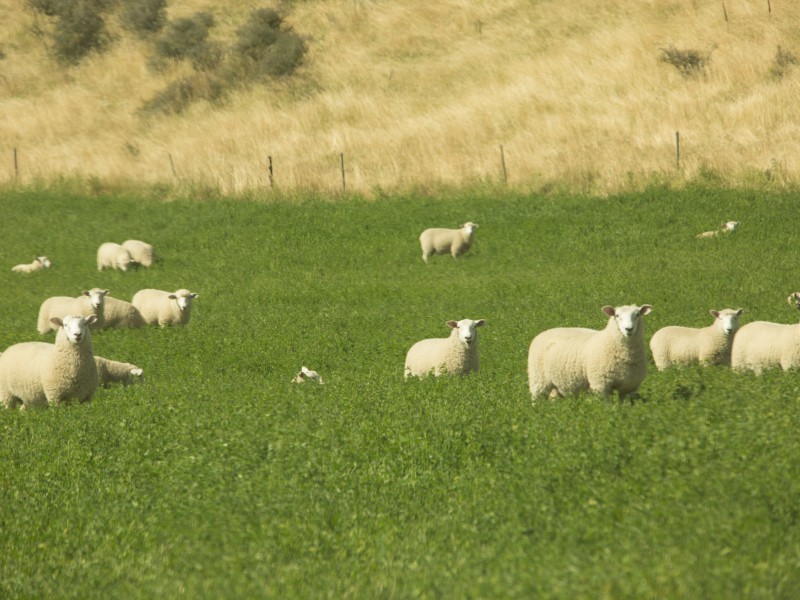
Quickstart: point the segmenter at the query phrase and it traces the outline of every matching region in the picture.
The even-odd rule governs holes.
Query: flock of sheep
[[[137,291],[130,302],[110,297],[107,289],[93,288],[76,297],[58,296],[45,299],[39,309],[37,328],[42,336],[53,330],[57,331],[54,343],[31,341],[14,344],[0,354],[0,403],[7,408],[57,405],[73,399],[83,402],[89,401],[98,387],[107,387],[113,383],[132,384],[143,379],[143,369],[135,365],[94,355],[92,344],[92,331],[113,328],[135,328],[151,325],[167,326],[188,324],[191,314],[192,302],[198,295],[185,289],[169,292],[151,289]],[[152,266],[155,256],[152,245],[138,240],[129,240],[121,244],[103,243],[97,253],[98,270],[109,268],[126,270],[133,265]],[[11,271],[27,273],[51,267],[51,261],[42,255],[29,265],[16,265]]]
[[[93,288],[76,297],[50,297],[41,304],[37,326],[41,334],[57,329],[56,343],[26,342],[13,345],[0,355],[0,401],[6,408],[53,405],[75,398],[82,402],[89,401],[98,386],[120,381],[128,385],[143,375],[137,366],[92,355],[91,328],[187,325],[196,293],[183,289],[172,292],[148,289],[138,291],[129,302],[109,297],[108,290]],[[551,328],[536,335],[529,346],[528,375],[531,398],[558,397],[589,391],[607,396],[616,391],[621,400],[637,392],[647,373],[648,358],[645,345],[643,317],[652,311],[650,304],[601,307],[608,320],[603,330],[573,327]],[[766,368],[780,367],[785,370],[800,366],[800,325],[755,321],[739,327],[740,309],[710,310],[714,323],[704,328],[668,326],[656,331],[648,344],[659,371],[674,365],[714,364],[759,374]],[[407,351],[404,369],[404,378],[447,375],[462,375],[478,371],[478,328],[485,324],[484,319],[447,320],[446,325],[452,329],[449,337],[420,340]],[[433,228],[424,230],[419,239],[425,264],[435,254],[449,254],[455,259],[471,249],[478,224],[468,222],[457,229]],[[151,265],[155,255],[151,245],[131,239],[122,244],[105,243],[97,250],[98,271],[108,267],[125,270],[134,264]],[[15,265],[13,272],[30,272],[50,267],[50,260],[41,255],[30,265]],[[292,382],[323,381],[320,374],[303,366]],[[697,235],[703,238],[733,232],[740,223],[729,220],[718,230]],[[800,310],[800,291],[789,295],[788,302]]]

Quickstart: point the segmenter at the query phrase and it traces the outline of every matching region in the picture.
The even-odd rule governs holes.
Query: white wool
[[[193,301],[199,295],[186,289],[180,289],[174,292],[170,292],[153,289],[144,289],[137,292],[132,299],[132,304],[140,313],[146,324],[157,324],[163,327],[174,325],[187,325],[190,319]]]
[[[709,310],[715,321],[709,326],[702,328],[694,328],[678,326],[667,326],[657,331],[650,340],[650,347],[657,369],[662,370],[672,365],[687,365],[698,363],[731,366],[731,350],[734,338],[739,326],[738,320],[744,309],[724,309],[720,311]]]
[[[15,265],[11,270],[14,272],[30,273],[52,267],[50,259],[46,256],[39,256],[34,258],[34,259],[31,263]]]
[[[138,328],[144,326],[145,322],[139,311],[129,302],[107,296],[104,304],[104,329],[117,328]]]
[[[146,267],[152,266],[155,256],[154,248],[151,244],[138,240],[127,240],[122,243],[122,247],[128,251],[133,261]]]
[[[475,230],[478,226],[477,223],[467,222],[458,229],[436,228],[430,228],[423,231],[419,239],[422,250],[422,257],[424,262],[427,263],[429,258],[434,254],[451,254],[453,258],[457,258],[469,250],[474,240]]]
[[[404,375],[405,379],[411,376],[422,377],[432,373],[435,377],[444,374],[455,374],[462,375],[479,371],[478,346],[478,333],[477,328],[484,325],[485,320],[463,319],[459,321],[450,320],[445,323],[453,330],[448,338],[435,338],[418,341],[408,351],[405,362]]]
[[[127,271],[133,261],[130,252],[120,244],[111,242],[107,242],[100,245],[97,252],[97,263],[98,271],[101,271],[105,268],[119,269],[125,271]]]
[[[143,381],[143,369],[135,365],[130,363],[112,360],[95,355],[94,358],[96,366],[98,378],[98,385],[107,388],[113,383],[121,383],[126,387],[137,383]]]
[[[37,321],[37,329],[41,335],[58,328],[52,324],[52,317],[62,318],[69,314],[87,317],[93,314],[96,318],[93,328],[97,330],[105,326],[104,310],[105,306],[105,297],[109,293],[109,289],[93,288],[84,291],[78,297],[58,296],[48,298],[41,304]]]
[[[322,378],[318,372],[307,368],[306,366],[302,366],[301,369],[293,379],[292,382],[295,383],[303,383],[307,381],[315,381],[319,384],[323,384],[324,382]]]

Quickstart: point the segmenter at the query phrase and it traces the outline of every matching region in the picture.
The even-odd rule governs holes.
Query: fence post
[[[168,152],[168,156],[173,176],[177,182],[178,178],[176,170],[173,159],[170,152],[169,154]]]
[[[345,173],[344,158],[344,154],[340,152],[340,165],[341,169],[342,185],[342,190],[346,192],[346,182]]]
[[[499,147],[500,149],[500,154],[501,162],[503,177],[504,184],[508,185],[507,184],[507,172],[505,160],[504,155],[504,149],[502,144],[501,143]]]
[[[15,182],[17,182],[19,177],[18,162],[17,148],[15,146],[13,149],[14,177]]]
[[[273,174],[273,167],[272,156],[268,156],[268,162],[269,180],[270,188],[272,188],[274,183]]]
[[[680,138],[679,131],[675,132],[676,158],[676,168],[680,169]]]

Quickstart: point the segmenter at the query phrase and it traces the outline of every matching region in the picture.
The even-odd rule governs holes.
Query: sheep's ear
[[[485,320],[484,319],[480,319],[476,321],[475,322],[475,327],[479,327],[484,325],[485,324]]]
[[[652,309],[652,306],[650,305],[645,304],[640,307],[639,311],[641,315],[646,315],[650,313]]]
[[[63,323],[62,319],[57,317],[54,317],[50,319],[51,323],[57,326],[58,327],[62,327]]]
[[[602,310],[606,315],[610,316],[614,316],[615,314],[615,309],[613,306],[607,305],[602,308]]]
[[[719,311],[715,310],[711,309],[713,310],[709,310],[709,313],[716,319],[717,317],[718,319],[720,314]]]
[[[85,321],[89,326],[97,321],[97,317],[94,313],[85,318]]]
[[[741,308],[737,310],[737,316],[741,316],[744,312],[744,310],[745,309]]]
[[[191,296],[193,298],[197,298],[198,296],[198,294],[196,293],[192,293]]]
[[[104,291],[103,289],[103,295],[108,295],[110,291],[109,289],[105,289]]]
[[[168,298],[171,299],[175,299],[178,297],[174,294],[169,294]]]
[[[82,293],[82,295],[89,296],[90,294],[89,290],[83,290]]]
[[[450,320],[446,321],[446,323],[449,327],[453,328],[457,328],[458,326],[458,325],[457,321],[453,320]]]

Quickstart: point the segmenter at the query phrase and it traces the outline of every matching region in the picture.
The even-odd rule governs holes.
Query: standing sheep
[[[145,267],[151,267],[155,258],[155,254],[153,246],[145,242],[137,240],[127,240],[122,243],[122,245],[129,253],[133,261]]]
[[[445,323],[453,330],[448,338],[439,338],[427,339],[416,342],[408,351],[405,362],[404,377],[416,376],[421,378],[431,373],[435,376],[443,374],[456,375],[465,375],[473,371],[477,372],[479,368],[478,351],[478,336],[477,327],[484,326],[485,320],[463,319],[459,321],[449,320]]]
[[[474,240],[475,230],[479,225],[471,222],[467,222],[458,229],[436,228],[430,228],[423,231],[419,239],[422,250],[422,259],[427,265],[429,257],[435,254],[445,254],[450,253],[454,259],[460,256],[469,250]]]
[[[133,261],[130,252],[120,244],[108,242],[99,246],[97,253],[97,263],[98,271],[102,271],[105,267],[127,271]]]
[[[11,268],[12,272],[29,273],[49,268],[53,265],[47,256],[39,256],[34,258],[33,262],[26,264],[18,264]]]
[[[110,290],[97,288],[83,291],[81,295],[76,298],[64,296],[57,296],[46,299],[40,307],[37,324],[38,332],[43,335],[52,330],[58,328],[53,326],[52,317],[62,318],[68,314],[79,315],[87,317],[93,314],[96,318],[94,328],[99,330],[105,326],[104,309],[106,296]]]
[[[703,328],[693,328],[678,326],[669,326],[658,330],[651,339],[650,346],[657,369],[662,370],[672,365],[688,365],[696,363],[731,366],[731,350],[734,338],[739,326],[738,319],[743,313],[743,309],[725,309],[720,311],[714,310],[709,311],[715,320],[711,325]]]
[[[137,383],[143,380],[143,370],[135,365],[128,363],[108,359],[95,355],[94,358],[97,371],[98,381],[98,385],[106,389],[113,383],[121,383],[126,387]]]
[[[528,364],[529,385],[533,400],[546,395],[555,396],[564,396],[588,390],[608,397],[616,390],[621,400],[637,391],[647,373],[647,359],[644,338],[644,322],[642,317],[650,313],[652,307],[648,305],[627,305],[618,307],[604,306],[601,310],[610,317],[604,330],[596,330],[584,328],[556,328],[547,330],[539,334],[533,339],[529,349]]]
[[[163,327],[171,325],[187,325],[190,319],[193,301],[199,295],[183,288],[173,293],[154,289],[144,289],[137,292],[132,299],[132,304],[140,313],[146,324],[157,324]]]
[[[752,371],[757,375],[761,374],[765,369],[779,367],[785,370],[800,367],[800,324],[783,324],[761,321],[755,321],[742,326],[734,338],[731,356],[731,367],[738,371]],[[800,308],[800,292],[794,292],[787,299],[789,304]]]
[[[103,329],[120,328],[138,328],[144,326],[145,322],[140,312],[131,303],[108,296],[105,300],[103,312],[104,318]]]
[[[87,317],[69,315],[62,318],[53,318],[53,324],[58,327],[55,343],[35,342],[24,342],[13,345],[0,354],[0,403],[7,408],[15,408],[20,405],[24,408],[54,406],[72,399],[87,402],[91,399],[98,385],[98,376],[93,354],[91,334],[89,326],[95,319],[94,315]]]

